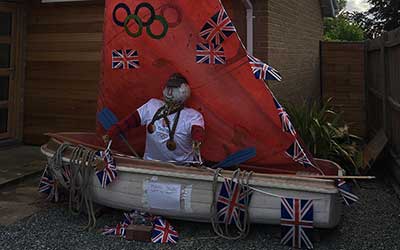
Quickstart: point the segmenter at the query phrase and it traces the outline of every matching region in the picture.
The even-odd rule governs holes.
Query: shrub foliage
[[[302,105],[286,104],[287,111],[295,128],[309,149],[315,157],[332,160],[340,164],[350,174],[359,174],[359,170],[362,165],[362,157],[360,149],[361,138],[349,133],[349,128],[342,118],[342,114],[335,111],[330,99],[321,105],[316,102],[310,104],[304,103]]]

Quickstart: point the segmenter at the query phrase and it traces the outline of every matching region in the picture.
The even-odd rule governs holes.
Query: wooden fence
[[[368,134],[369,138],[382,128],[383,128],[388,138],[392,150],[396,155],[400,155],[400,27],[398,29],[391,31],[376,39],[367,41],[366,44],[366,51],[367,57],[366,62],[367,114]]]
[[[96,122],[97,91],[100,74],[101,49],[103,42],[102,34],[103,30],[104,0],[97,0],[86,2],[47,4],[42,4],[40,0],[28,1],[28,16],[26,48],[26,80],[24,86],[25,97],[24,120],[24,142],[28,144],[41,144],[47,141],[47,137],[42,134],[48,132],[73,131],[94,131]]]
[[[364,137],[366,133],[365,91],[365,69],[364,65],[365,59],[365,47],[364,42],[325,42],[321,42],[321,95],[324,100],[332,97],[332,103],[339,111],[343,112],[343,118],[350,126],[350,132],[359,136]]]

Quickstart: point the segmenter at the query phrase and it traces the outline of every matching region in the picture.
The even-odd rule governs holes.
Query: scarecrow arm
[[[129,129],[137,127],[141,125],[141,120],[138,111],[135,111],[135,112],[130,115],[129,115],[114,125],[108,130],[107,135],[111,138],[121,133],[123,133],[129,130]]]
[[[204,128],[200,126],[196,125],[192,125],[191,133],[192,139],[192,140],[198,142],[203,142],[204,136]]]
[[[107,135],[111,138],[121,133],[123,133],[129,130],[129,129],[137,127],[141,125],[141,120],[138,111],[135,111],[135,112],[125,118],[114,125],[108,130]],[[193,141],[202,142],[204,138],[204,128],[200,126],[196,125],[192,125],[191,133],[192,139]]]

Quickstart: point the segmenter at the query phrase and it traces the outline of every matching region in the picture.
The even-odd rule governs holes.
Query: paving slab
[[[38,174],[27,178],[25,178],[18,183],[14,185],[8,185],[0,188],[0,225],[9,225],[32,215],[40,210],[40,206],[38,206],[38,202],[41,200],[41,196],[38,190],[38,183],[40,178],[40,174]]]
[[[18,146],[5,148],[0,148],[0,187],[10,183],[16,182],[22,178],[30,176],[39,172],[43,170],[45,166],[46,158],[40,153],[40,147],[34,146],[29,146],[22,145]]]

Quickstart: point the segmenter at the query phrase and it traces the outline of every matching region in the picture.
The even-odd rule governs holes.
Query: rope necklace
[[[176,148],[176,142],[174,141],[174,137],[176,130],[181,111],[185,107],[182,105],[178,105],[180,106],[174,105],[175,106],[168,105],[164,105],[157,110],[147,128],[147,129],[150,134],[154,133],[155,129],[155,125],[154,124],[157,120],[162,119],[164,120],[167,126],[169,135],[169,139],[167,142],[167,147],[170,151],[174,151]],[[168,115],[171,115],[175,113],[177,113],[174,118],[174,120],[171,129],[171,123],[169,119],[168,120]]]

